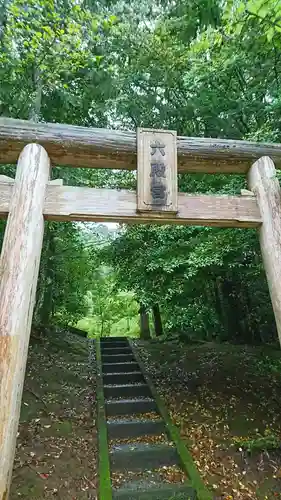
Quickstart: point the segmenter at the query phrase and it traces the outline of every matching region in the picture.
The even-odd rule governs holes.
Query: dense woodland
[[[179,135],[281,142],[281,3],[277,0],[132,0],[128,2],[124,0],[0,0],[0,115],[14,118],[131,130],[138,126],[174,129]],[[140,310],[144,327],[149,315],[153,334],[178,335],[187,340],[211,340],[254,343],[276,341],[277,337],[256,231],[176,226],[142,226],[124,225],[112,228],[104,225],[47,222],[34,318],[36,324],[67,323],[86,328],[94,335],[122,334],[137,335]],[[87,169],[53,168],[52,176],[63,178],[66,185],[136,189],[135,172]],[[246,184],[246,178],[238,176],[180,174],[179,191],[189,192],[238,194]],[[13,176],[14,166],[0,166],[0,173]],[[0,220],[0,244],[3,239],[5,223]]]

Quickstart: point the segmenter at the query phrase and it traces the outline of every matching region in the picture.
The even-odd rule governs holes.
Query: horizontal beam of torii
[[[135,192],[126,190],[97,189],[93,188],[62,186],[49,184],[47,188],[43,212],[45,219],[59,221],[75,221],[145,223],[178,224],[202,226],[249,228],[258,227],[262,221],[255,196],[203,195],[178,193],[178,213],[173,215],[163,213],[159,214],[152,212],[144,214],[137,212],[137,196]],[[13,182],[2,182],[0,177],[0,217],[8,217],[9,209],[12,198],[14,186]],[[51,183],[58,183],[58,181],[51,181]]]
[[[44,146],[53,165],[60,165],[76,167],[105,168],[136,170],[137,160],[136,132],[103,129],[51,123],[38,123],[8,118],[0,117],[0,164],[17,163],[20,152],[26,144],[36,142]],[[281,144],[266,144],[253,142],[219,139],[183,137],[177,136],[178,172],[200,173],[208,173],[243,174],[247,173],[252,163],[263,156],[269,156],[274,161],[277,168],[281,165]]]

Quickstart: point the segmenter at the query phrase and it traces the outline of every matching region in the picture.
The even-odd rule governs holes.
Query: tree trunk
[[[29,115],[29,119],[34,122],[38,122],[40,119],[41,114],[42,94],[42,84],[41,73],[39,68],[35,67],[34,70],[33,76],[34,84],[34,101],[33,101]]]
[[[235,342],[242,343],[244,338],[243,333],[243,329],[241,323],[241,305],[239,301],[237,285],[232,279],[226,279],[222,283],[222,292],[224,303],[224,313],[226,314],[226,318],[227,336]]]
[[[217,277],[215,281],[215,286],[216,306],[216,310],[221,324],[224,332],[224,338],[227,339],[229,338],[229,327],[227,302],[225,299],[223,291],[223,281],[221,278]],[[222,341],[222,336],[221,339]]]
[[[154,323],[155,330],[155,334],[156,336],[160,336],[163,335],[163,330],[161,316],[160,309],[158,304],[155,304],[152,309],[153,313]]]
[[[53,309],[53,296],[54,274],[54,270],[53,268],[54,262],[53,258],[55,254],[55,247],[54,234],[50,227],[48,229],[48,241],[46,269],[45,277],[43,285],[43,297],[42,304],[40,312],[40,320],[41,324],[45,325],[49,324]]]
[[[140,308],[140,338],[143,340],[148,340],[151,338],[150,335],[149,317],[148,313],[145,308],[145,306],[141,305]]]

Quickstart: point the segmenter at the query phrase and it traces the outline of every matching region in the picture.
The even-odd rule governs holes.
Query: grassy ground
[[[52,334],[45,338],[32,338],[29,353],[22,404],[19,431],[10,500],[23,499],[36,500],[56,498],[65,500],[96,499],[96,463],[97,457],[96,444],[95,416],[93,412],[94,387],[93,366],[90,362],[87,341],[74,335],[61,336]]]
[[[182,437],[188,441],[197,466],[206,482],[213,491],[216,499],[238,499],[261,500],[281,498],[281,361],[280,352],[269,349],[240,346],[206,344],[198,346],[179,346],[175,344],[141,343],[141,351],[148,370],[162,395],[176,424],[180,427]]]

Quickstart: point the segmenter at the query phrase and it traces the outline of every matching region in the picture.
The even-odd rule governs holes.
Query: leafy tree
[[[110,88],[111,74],[110,67],[105,72],[101,50],[101,41],[108,33],[114,24],[114,18],[97,13],[73,0],[58,2],[54,0],[25,2],[21,0],[8,0],[1,3],[0,14],[0,76],[1,80],[0,99],[0,114],[12,117],[45,121],[57,121],[84,124],[105,125],[106,119],[102,102]],[[35,320],[47,324],[51,321],[73,322],[84,313],[83,304],[83,296],[88,288],[88,279],[91,268],[91,259],[86,242],[77,224],[56,224],[47,222],[46,227],[37,294],[37,301],[35,311]],[[65,183],[82,185],[90,183],[87,170],[71,169],[54,169],[53,175],[62,177]],[[14,169],[4,165],[0,172],[9,175],[14,175]],[[0,225],[0,244],[3,238],[3,226]]]
[[[93,274],[93,280],[90,288],[87,293],[87,316],[78,322],[79,327],[88,331],[91,336],[107,336],[111,335],[116,336],[137,336],[139,332],[138,323],[138,307],[133,293],[116,290],[116,283],[114,274],[110,268],[103,266],[96,268]]]

